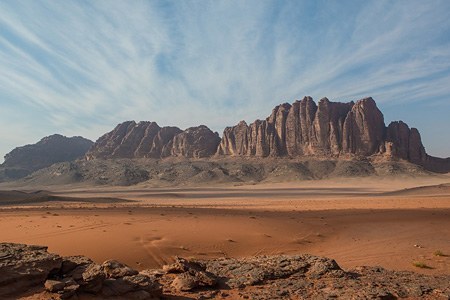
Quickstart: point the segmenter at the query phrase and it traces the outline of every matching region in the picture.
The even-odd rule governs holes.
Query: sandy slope
[[[142,185],[134,188],[100,188],[66,189],[48,193],[50,201],[43,197],[39,200],[12,205],[20,193],[0,193],[0,241],[49,245],[49,250],[64,255],[84,254],[100,262],[109,258],[121,260],[139,269],[158,266],[171,261],[174,255],[203,258],[225,256],[239,257],[260,254],[287,254],[310,253],[334,258],[345,268],[361,265],[380,265],[389,269],[418,271],[429,274],[450,274],[450,257],[433,255],[436,249],[450,255],[450,186],[441,184],[450,181],[448,177],[426,178],[413,179],[321,181],[229,187],[225,186],[205,188],[153,189]],[[412,261],[422,261],[434,269],[418,269],[412,265]],[[120,202],[123,198],[134,202]],[[415,188],[424,185],[431,185],[424,188]]]

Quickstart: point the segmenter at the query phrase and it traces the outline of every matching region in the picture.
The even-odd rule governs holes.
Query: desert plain
[[[348,178],[240,185],[223,184],[157,188],[141,184],[129,187],[76,185],[31,187],[19,190],[5,183],[0,189],[0,240],[6,242],[45,245],[49,247],[49,251],[63,256],[85,255],[100,263],[108,259],[116,259],[138,270],[161,267],[174,261],[175,257],[206,259],[221,257],[239,258],[260,255],[291,254],[309,254],[334,258],[344,270],[359,266],[379,266],[391,270],[407,270],[430,275],[450,274],[450,175],[435,175],[431,176],[414,176]]]

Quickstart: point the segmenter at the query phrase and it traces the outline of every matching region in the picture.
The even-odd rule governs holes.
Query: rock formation
[[[372,98],[365,98],[356,102],[342,103],[332,102],[325,98],[321,99],[317,106],[311,97],[305,97],[300,101],[296,101],[291,105],[286,103],[274,108],[271,115],[263,121],[257,120],[249,125],[243,121],[232,127],[225,128],[222,139],[217,151],[217,155],[231,156],[264,157],[272,156],[293,158],[306,156],[337,157],[343,156],[368,157],[375,155],[381,155],[391,159],[402,159],[422,166],[429,170],[437,172],[450,172],[450,159],[441,159],[432,157],[426,154],[418,129],[408,127],[404,122],[393,122],[386,128],[383,115]]]
[[[105,159],[110,158],[163,158],[171,156],[179,156],[187,158],[197,158],[208,157],[212,155],[216,152],[217,146],[220,142],[220,138],[217,133],[213,133],[209,128],[203,125],[189,128],[184,131],[176,127],[160,127],[154,122],[141,122],[127,121],[116,126],[114,130],[100,137],[86,155],[87,160],[99,158]]]
[[[175,262],[160,269],[149,269],[139,272],[117,261],[111,260],[98,264],[83,256],[62,257],[47,252],[45,247],[0,243],[0,299],[15,299],[25,295],[38,299],[67,299],[71,298],[114,299],[209,299],[213,298],[240,299],[327,299],[335,298],[344,299],[395,299],[399,298],[418,299],[446,299],[450,297],[449,275],[433,276],[422,275],[411,272],[403,272],[389,271],[379,267],[359,267],[353,270],[345,271],[332,259],[304,254],[296,256],[281,255],[275,256],[260,256],[236,259],[232,258],[220,258],[209,260],[188,260],[181,258],[175,258]]]
[[[66,299],[78,294],[90,294],[97,295],[101,298],[114,297],[121,297],[121,299],[151,299],[158,298],[162,292],[161,287],[154,276],[142,274],[135,270],[119,262],[112,260],[106,261],[102,264],[97,264],[88,258],[83,256],[62,257],[47,252],[47,247],[18,244],[0,243],[0,299],[13,299],[31,291],[42,292],[43,288],[51,295],[42,296],[42,299],[56,299],[51,294],[58,295],[58,299]]]
[[[292,105],[287,103],[276,106],[265,120],[257,120],[249,124],[244,121],[239,122],[236,126],[226,127],[221,138],[204,125],[189,128],[183,131],[176,127],[160,127],[154,122],[140,122],[128,121],[117,125],[115,129],[99,138],[85,156],[87,160],[121,158],[153,158],[157,159],[171,157],[194,158],[206,158],[214,156],[235,157],[275,157],[298,158],[308,156],[337,159],[342,158],[366,158],[378,155],[389,160],[405,160],[435,172],[450,172],[450,159],[441,159],[432,157],[426,154],[419,132],[400,121],[393,122],[386,128],[383,115],[372,98],[365,98],[356,102],[340,103],[323,98],[316,104],[311,97],[305,97],[300,101],[295,101]]]
[[[209,157],[213,155],[216,151],[217,147],[220,142],[220,138],[218,134],[211,131],[207,126],[201,125],[201,126],[189,128],[175,136],[169,145],[171,146],[171,155],[176,156],[199,158]]]
[[[81,137],[72,137],[70,138],[57,134],[42,138],[38,143],[15,148],[9,153],[5,155],[5,161],[0,167],[6,178],[16,179],[23,177],[35,171],[49,166],[55,163],[71,161],[84,156],[93,143],[92,141]]]
[[[245,156],[282,156],[297,157],[305,155],[329,155],[336,156],[342,154],[355,154],[369,156],[380,152],[384,144],[384,136],[385,128],[383,116],[372,98],[363,99],[357,102],[341,103],[332,102],[325,98],[321,99],[317,106],[310,96],[305,98],[290,105],[286,103],[276,107],[265,121],[258,120],[248,126],[242,121],[236,126],[226,128],[217,152],[220,155]],[[260,151],[252,151],[252,149],[260,149]]]

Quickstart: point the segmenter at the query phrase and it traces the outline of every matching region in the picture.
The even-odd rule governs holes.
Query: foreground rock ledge
[[[119,262],[110,260],[98,265],[85,256],[62,257],[47,252],[47,247],[5,243],[0,243],[0,299],[15,299],[23,296],[29,299],[77,299],[86,295],[91,299],[171,299],[182,296],[187,299],[227,298],[232,299],[303,299],[307,298],[320,299],[340,298],[345,299],[395,299],[399,298],[428,299],[450,299],[450,275],[440,276],[429,276],[408,272],[395,272],[376,267],[360,267],[354,270],[345,271],[332,259],[308,255],[292,256],[261,256],[242,259],[223,258],[204,261],[176,258],[173,264],[165,266],[161,270],[153,269],[139,272]]]

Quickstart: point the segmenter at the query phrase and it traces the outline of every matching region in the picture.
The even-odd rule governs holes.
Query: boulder
[[[0,298],[6,298],[23,293],[32,288],[39,287],[43,287],[48,277],[52,274],[58,272],[62,264],[62,259],[58,255],[52,254],[47,252],[47,247],[18,244],[0,243]]]
[[[109,260],[104,262],[101,266],[107,278],[113,278],[115,279],[127,276],[137,275],[138,273],[139,272],[127,266],[126,265],[115,260]]]
[[[75,279],[80,285],[80,291],[90,293],[96,293],[100,292],[102,288],[103,282],[106,278],[106,276],[101,265],[100,265],[94,263],[87,266],[83,272],[81,276],[81,280],[78,281]]]
[[[63,259],[61,268],[61,272],[62,274],[66,274],[74,270],[76,267],[89,265],[93,263],[94,262],[90,259],[84,256],[67,256],[69,257],[65,257],[61,258]]]
[[[46,280],[44,284],[44,286],[47,291],[55,293],[63,290],[66,284],[64,282],[57,280]]]

